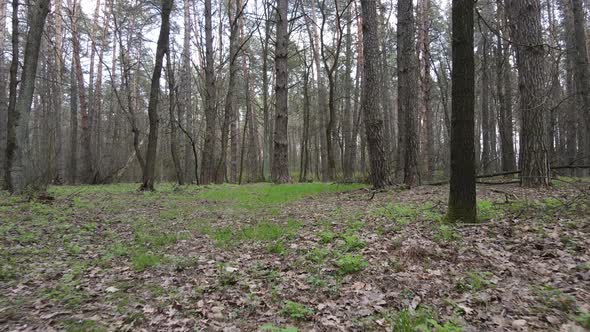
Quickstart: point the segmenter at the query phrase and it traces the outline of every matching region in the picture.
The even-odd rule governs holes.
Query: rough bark
[[[474,112],[475,102],[474,36],[474,2],[470,0],[452,0],[452,7],[452,103],[451,126],[451,170],[449,200],[447,218],[449,222],[463,222],[468,223],[475,222],[477,218],[476,203],[475,176]]]
[[[497,0],[497,21],[500,28],[496,43],[496,63],[497,89],[499,108],[499,114],[498,119],[500,138],[501,160],[502,170],[507,172],[516,170],[516,162],[514,148],[512,105],[512,87],[510,57],[509,32],[507,28],[507,17],[504,10],[505,4],[503,0]]]
[[[389,183],[389,171],[384,149],[383,138],[383,122],[382,115],[379,108],[379,88],[380,81],[379,64],[380,62],[378,32],[379,27],[376,6],[376,0],[361,0],[363,43],[363,54],[364,58],[363,65],[364,76],[363,95],[361,102],[370,162],[370,176],[373,187],[378,188],[382,188]]]
[[[581,0],[571,0],[572,4],[574,23],[576,54],[576,84],[577,90],[581,103],[579,111],[580,126],[584,126],[582,140],[578,143],[580,152],[578,154],[580,155],[579,162],[583,164],[590,164],[590,65],[586,32],[586,18],[583,5]]]
[[[547,98],[544,87],[545,79],[545,52],[543,44],[540,9],[540,0],[508,0],[512,35],[516,48],[520,98],[521,128],[520,151],[521,185],[527,187],[550,186],[550,173],[545,128],[545,118],[547,111]]]
[[[288,127],[288,43],[289,39],[288,32],[288,0],[277,0],[277,19],[276,36],[275,59],[275,70],[276,74],[275,85],[275,96],[276,102],[274,134],[273,161],[271,171],[271,177],[273,182],[278,184],[290,182],[288,162],[288,135],[287,131]]]
[[[211,0],[205,0],[205,38],[206,42],[205,49],[206,62],[205,73],[205,82],[206,86],[205,97],[205,135],[202,152],[201,183],[205,185],[211,183],[214,179],[214,168],[216,125],[216,92],[214,66],[213,47],[212,15]]]
[[[415,26],[412,0],[398,0],[397,46],[398,66],[398,136],[399,140],[398,147],[399,150],[398,167],[403,167],[403,182],[410,187],[419,184],[420,180],[418,158],[417,115],[418,111],[417,106],[417,102],[416,87],[418,87],[418,66],[414,41],[415,31]]]
[[[176,118],[176,107],[178,107],[177,99],[177,89],[174,76],[174,71],[171,62],[170,52],[166,52],[166,70],[169,92],[169,117],[170,139],[170,151],[175,171],[176,181],[179,185],[184,185],[184,175],[180,161],[178,135],[177,129],[179,125],[178,122],[182,120]]]

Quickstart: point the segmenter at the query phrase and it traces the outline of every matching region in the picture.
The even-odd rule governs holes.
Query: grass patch
[[[299,320],[307,320],[311,318],[314,314],[314,310],[300,303],[291,301],[286,301],[282,309],[282,313],[286,316],[292,319]]]
[[[339,273],[343,275],[359,272],[368,266],[368,263],[364,259],[362,255],[358,255],[346,254],[337,260],[336,263],[339,269]]]
[[[468,291],[477,292],[492,286],[490,279],[493,275],[491,272],[468,272],[466,276],[457,283],[457,289],[464,291]]]
[[[440,332],[460,332],[464,329],[453,320],[451,320],[439,323],[432,311],[426,308],[419,308],[416,310],[411,310],[407,309],[394,314],[392,318],[392,332],[414,332],[418,331],[423,332],[431,331]]]
[[[160,255],[149,252],[140,252],[134,254],[131,258],[131,262],[133,269],[139,272],[146,270],[148,268],[160,265],[164,262],[164,256]]]

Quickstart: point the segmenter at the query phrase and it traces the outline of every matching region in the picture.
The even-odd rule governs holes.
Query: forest
[[[0,331],[392,331],[396,332],[543,331],[578,332],[590,330],[590,149],[590,0],[0,0]]]

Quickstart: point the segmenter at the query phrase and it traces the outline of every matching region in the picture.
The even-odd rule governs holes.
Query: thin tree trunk
[[[277,21],[276,36],[275,59],[276,82],[275,83],[276,115],[274,129],[274,137],[273,160],[271,172],[271,178],[274,183],[286,183],[290,181],[288,158],[288,135],[287,131],[288,127],[288,44],[289,40],[288,31],[288,0],[277,0]]]
[[[205,0],[205,21],[206,57],[205,80],[206,84],[205,99],[205,123],[206,121],[205,137],[203,145],[201,175],[201,183],[205,185],[211,183],[214,179],[215,136],[216,136],[215,124],[216,120],[216,93],[214,68],[213,47],[212,43],[213,39],[212,28],[212,15],[211,0]]]
[[[160,91],[160,80],[164,55],[169,51],[170,13],[173,6],[173,0],[163,0],[161,12],[161,27],[156,50],[156,54],[154,70],[152,75],[150,93],[148,108],[149,126],[148,143],[146,159],[146,166],[143,173],[143,183],[140,189],[154,191],[155,172],[159,125],[158,106]]]

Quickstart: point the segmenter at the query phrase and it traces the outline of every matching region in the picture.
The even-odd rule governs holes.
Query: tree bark
[[[416,92],[418,73],[416,53],[414,42],[415,30],[415,26],[412,0],[398,0],[398,7],[397,47],[398,61],[398,136],[399,140],[398,147],[399,150],[398,167],[403,167],[403,182],[409,186],[414,186],[420,183],[418,159],[417,116],[417,97]]]
[[[9,191],[14,194],[20,194],[29,186],[33,184],[34,179],[30,173],[30,166],[28,146],[28,124],[35,86],[37,67],[42,36],[47,15],[49,11],[49,0],[38,0],[29,6],[29,29],[25,44],[24,61],[18,97],[14,108],[9,108],[8,121],[7,156],[7,178]],[[18,31],[18,19],[15,14],[13,24],[14,31]],[[13,50],[18,55],[18,46],[13,38]],[[11,92],[17,92],[15,87]],[[18,9],[18,2],[14,8]],[[14,68],[15,73],[16,77],[16,68]]]
[[[521,127],[520,150],[521,185],[526,187],[550,186],[550,173],[545,130],[545,118],[547,97],[544,90],[545,67],[545,51],[543,45],[542,31],[540,15],[540,0],[508,0],[513,41],[516,46],[517,59],[516,63],[519,73],[519,80]]]
[[[573,12],[576,52],[576,81],[577,93],[580,98],[582,107],[579,110],[579,117],[580,121],[579,125],[584,127],[582,139],[579,143],[579,147],[580,163],[590,163],[590,64],[587,46],[586,25],[586,19],[583,5],[581,0],[571,0]]]
[[[271,175],[272,181],[277,184],[290,182],[288,158],[288,135],[287,131],[288,127],[288,44],[289,40],[288,31],[288,0],[277,0],[277,19],[276,36],[275,59],[275,65],[276,77],[275,82],[276,116],[275,120],[274,131],[273,164],[272,162]]]
[[[205,81],[206,85],[205,98],[205,117],[206,127],[202,153],[201,182],[204,185],[210,184],[214,179],[214,158],[216,129],[215,125],[216,119],[216,93],[215,80],[213,51],[212,11],[211,0],[205,0],[205,24],[206,54]]]
[[[474,124],[475,93],[474,88],[475,83],[474,46],[474,2],[470,0],[452,0],[452,7],[452,104],[451,127],[451,171],[449,201],[446,219],[450,222],[461,222],[468,223],[475,222],[477,218],[476,204],[475,169]]]
[[[376,7],[376,0],[361,0],[361,5],[363,24],[363,66],[364,75],[363,94],[361,104],[365,126],[368,149],[371,169],[370,174],[371,182],[375,188],[382,188],[389,183],[389,171],[384,149],[383,138],[383,122],[382,115],[379,108],[379,86],[380,82],[379,65],[380,62],[378,32],[379,26]]]
[[[160,91],[160,80],[164,55],[169,52],[170,13],[173,5],[173,0],[163,0],[161,11],[161,26],[157,44],[154,70],[152,75],[150,93],[148,108],[149,126],[148,143],[146,159],[146,166],[143,173],[143,183],[140,189],[154,191],[155,172],[159,125],[158,106]]]

